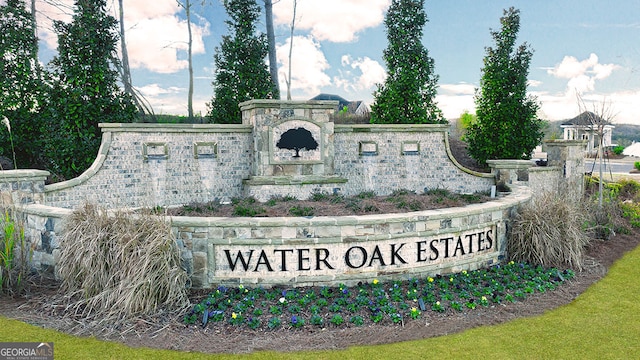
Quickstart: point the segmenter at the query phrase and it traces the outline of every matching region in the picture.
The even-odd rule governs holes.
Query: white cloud
[[[36,1],[36,19],[38,26],[38,36],[45,46],[51,49],[57,49],[57,36],[54,32],[53,27],[53,21],[55,20],[67,22],[71,21],[72,17],[74,4],[73,0],[62,0],[57,2],[41,1]]]
[[[437,95],[436,100],[438,107],[442,110],[443,116],[447,119],[455,119],[460,117],[460,115],[466,111],[473,113],[475,112],[475,106],[473,96],[469,95]]]
[[[320,48],[320,44],[313,39],[313,37],[294,36],[292,58],[292,80],[291,82],[292,92],[303,92],[305,96],[316,96],[320,91],[320,87],[331,85],[331,79],[325,72],[330,66]],[[286,99],[286,88],[285,77],[288,76],[289,52],[289,48],[291,39],[290,38],[283,44],[278,44],[276,48],[278,64],[280,64],[279,71],[279,75],[281,94],[281,98]]]
[[[549,74],[562,79],[568,79],[567,87],[569,92],[576,92],[581,93],[595,90],[596,80],[601,80],[605,79],[611,75],[613,71],[620,67],[614,64],[600,64],[598,56],[592,52],[588,59],[580,61],[575,57],[571,56],[565,56],[561,62],[554,67],[547,70]]]
[[[155,83],[151,84],[138,88],[138,89],[144,96],[148,96],[152,97],[164,94],[171,94],[183,92],[185,89],[177,87],[173,87],[165,88],[161,87],[161,85]]]
[[[527,85],[530,87],[538,87],[542,85],[543,84],[542,81],[534,80],[528,80]]]
[[[188,67],[188,61],[180,58],[179,53],[188,51],[188,30],[186,21],[181,19],[176,15],[184,10],[174,1],[156,2],[150,7],[148,3],[130,0],[126,0],[124,4],[125,18],[127,48],[129,53],[130,67],[135,68],[145,68],[156,73],[172,73]],[[192,13],[192,51],[193,55],[205,52],[203,37],[209,34],[209,23]]]
[[[476,86],[466,83],[460,83],[456,84],[439,84],[439,92],[441,92],[445,95],[474,95],[475,93]]]
[[[541,103],[541,109],[545,119],[555,121],[573,118],[586,109],[592,111],[602,111],[603,103],[606,111],[610,110],[614,123],[627,123],[640,125],[640,102],[637,101],[640,97],[640,90],[632,90],[628,91],[620,91],[607,94],[589,93],[581,95],[584,106],[580,108],[578,99],[574,91],[559,95],[555,95],[544,92],[538,93],[533,93]]]
[[[302,30],[307,30],[319,41],[327,40],[333,42],[351,42],[357,40],[357,33],[365,29],[378,26],[383,22],[385,12],[391,2],[390,0],[298,0],[297,4],[295,29]],[[293,0],[281,0],[273,6],[274,24],[279,25],[290,26],[293,16]]]
[[[187,113],[187,89],[175,86],[165,87],[159,84],[155,83],[136,88],[141,92],[152,107],[156,114],[178,114],[183,115]],[[193,101],[195,114],[205,115],[207,112],[206,103],[211,100],[210,95],[203,93],[195,93]]]
[[[342,66],[347,68],[348,70],[340,71],[340,76],[333,77],[335,86],[342,88],[348,91],[353,91],[366,90],[373,91],[377,83],[378,84],[383,83],[387,76],[385,68],[378,62],[367,57],[355,59],[352,59],[350,55],[343,55],[341,59]],[[348,68],[356,70],[357,74],[355,74]]]
[[[598,59],[597,55],[592,53],[588,59],[582,61],[578,61],[578,59],[572,56],[565,56],[561,62],[561,63],[556,65],[553,69],[549,69],[548,73],[555,76],[559,78],[563,78],[570,79],[586,74],[589,68],[591,68],[598,63]]]
[[[615,64],[601,64],[597,55],[593,53],[586,59],[580,60],[572,56],[565,56],[561,62],[552,68],[547,70],[548,74],[561,79],[567,79],[567,84],[564,93],[554,94],[543,92],[536,94],[542,105],[540,110],[551,120],[562,120],[574,117],[581,111],[578,105],[578,93],[588,108],[596,104],[600,104],[604,101],[611,102],[615,108],[613,113],[617,113],[614,122],[631,123],[639,123],[640,121],[636,116],[640,110],[640,106],[637,101],[640,91],[614,92],[606,95],[596,92],[597,81],[603,80],[611,76],[613,72],[621,67]]]
[[[131,68],[144,68],[154,72],[163,73],[172,73],[187,68],[188,64],[184,56],[180,57],[181,52],[187,52],[188,30],[186,20],[180,19],[177,15],[184,11],[174,0],[155,1],[151,7],[147,2],[124,0],[125,30],[129,60]],[[73,0],[62,0],[53,5],[49,2],[39,1],[37,7],[39,30],[39,36],[48,48],[57,49],[57,37],[52,28],[52,20],[71,21],[73,10]],[[205,53],[203,37],[209,34],[209,23],[193,13],[192,18],[192,33],[193,37],[192,50],[193,54]],[[118,18],[117,7],[107,9],[111,15]]]

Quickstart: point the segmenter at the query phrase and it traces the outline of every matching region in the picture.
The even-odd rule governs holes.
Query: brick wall
[[[58,207],[75,208],[85,202],[93,202],[109,207],[128,207],[182,204],[218,200],[226,201],[242,195],[242,179],[249,176],[252,161],[251,128],[241,125],[170,125],[148,124],[101,124],[103,132],[103,141],[97,158],[91,168],[77,178],[45,187],[45,204]]]
[[[492,174],[478,173],[464,168],[456,163],[451,155],[447,140],[447,125],[336,125],[334,142],[335,148],[335,172],[348,180],[344,187],[345,193],[354,194],[364,191],[374,191],[379,194],[388,194],[397,189],[407,189],[419,192],[429,189],[441,188],[460,193],[487,192],[494,183]]]

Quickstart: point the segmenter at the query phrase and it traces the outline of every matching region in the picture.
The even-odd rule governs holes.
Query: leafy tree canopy
[[[44,72],[37,59],[38,41],[35,35],[35,21],[31,13],[27,10],[25,1],[15,0],[8,0],[5,4],[0,6],[0,68],[0,117],[5,116],[10,122],[14,146],[11,146],[8,129],[0,125],[0,155],[8,156],[15,148],[17,168],[30,166],[37,163],[36,155],[41,131],[40,119],[38,115],[39,107],[43,101],[45,86]]]
[[[226,23],[228,27],[229,34],[222,37],[221,47],[216,48],[214,56],[215,67],[214,94],[212,101],[207,104],[209,108],[208,116],[211,122],[218,123],[241,123],[241,117],[239,103],[253,99],[277,98],[277,89],[272,82],[268,67],[265,61],[268,51],[266,34],[256,32],[256,24],[260,15],[260,8],[255,0],[224,0],[223,4],[230,18]]]
[[[540,142],[543,136],[542,130],[544,122],[536,116],[539,105],[536,98],[526,94],[529,65],[534,51],[525,43],[516,48],[516,40],[520,25],[520,11],[510,7],[500,20],[502,26],[500,31],[491,31],[491,35],[495,42],[495,47],[487,47],[480,83],[480,88],[476,90],[475,102],[477,119],[467,131],[466,138],[469,144],[468,150],[471,156],[481,164],[490,159],[529,159],[532,151]]]
[[[101,132],[97,124],[104,122],[131,122],[135,117],[136,109],[130,96],[124,93],[118,86],[118,75],[112,64],[118,61],[116,55],[117,33],[116,29],[117,23],[116,19],[106,13],[106,0],[77,0],[75,4],[75,12],[71,23],[56,21],[54,27],[58,37],[58,54],[50,63],[55,78],[54,87],[50,94],[49,115],[51,119],[49,133],[54,137],[47,145],[46,151],[56,154],[56,159],[51,159],[48,168],[63,178],[77,176],[91,165],[95,158],[101,141]]]
[[[374,94],[375,102],[372,106],[371,123],[447,123],[435,101],[438,77],[434,72],[434,60],[428,56],[428,51],[422,44],[423,28],[427,21],[427,17],[424,8],[424,0],[393,0],[385,18],[385,24],[387,31],[388,46],[383,55],[388,71],[388,77],[382,85],[378,85]]]

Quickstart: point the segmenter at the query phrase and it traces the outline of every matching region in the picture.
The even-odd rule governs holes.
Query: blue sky
[[[606,104],[617,123],[640,123],[640,0],[620,0],[613,2],[598,0],[525,0],[521,1],[427,0],[424,7],[429,20],[424,29],[423,43],[435,61],[435,71],[440,77],[438,103],[447,118],[457,118],[465,109],[473,113],[473,92],[479,83],[485,47],[493,45],[489,29],[499,30],[503,9],[513,6],[521,11],[521,26],[518,43],[527,42],[535,51],[530,67],[530,92],[542,102],[540,116],[546,119],[557,120],[570,118],[580,113],[576,93],[580,93],[588,110]],[[292,95],[294,99],[307,99],[321,92],[338,94],[350,100],[361,100],[372,103],[375,84],[383,81],[385,69],[382,53],[387,44],[383,19],[391,0],[298,0],[296,23],[293,42]],[[186,114],[187,91],[186,46],[187,33],[184,12],[174,0],[156,0],[152,2],[139,0],[125,0],[125,18],[134,85],[145,94],[157,113]],[[205,7],[195,6],[194,46],[195,86],[194,107],[201,113],[206,113],[206,102],[212,98],[213,53],[226,31],[224,10],[219,0],[210,0]],[[286,71],[289,36],[293,0],[275,0],[274,12],[282,94],[286,94],[283,75]],[[39,1],[42,59],[45,63],[55,51],[55,38],[47,28],[45,18],[65,18],[61,11],[54,9],[44,1]]]

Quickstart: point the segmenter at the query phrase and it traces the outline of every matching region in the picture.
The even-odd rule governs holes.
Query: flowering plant
[[[268,328],[273,329],[281,328],[284,323],[290,329],[296,329],[311,325],[324,326],[328,323],[338,326],[360,326],[366,324],[403,324],[406,317],[409,321],[419,319],[425,311],[444,313],[451,311],[472,311],[479,306],[486,307],[493,303],[522,301],[533,294],[553,290],[575,275],[571,270],[546,269],[540,266],[510,262],[489,268],[472,271],[462,271],[456,274],[440,275],[418,279],[412,278],[404,281],[396,280],[387,283],[374,278],[370,283],[351,285],[342,283],[335,287],[303,288],[286,289],[275,287],[271,289],[255,288],[240,285],[236,288],[219,287],[200,303],[196,304],[184,317],[185,323],[192,324],[199,322],[204,326],[214,326],[218,324],[245,325],[252,329]],[[261,317],[269,315],[269,320],[262,321]]]

